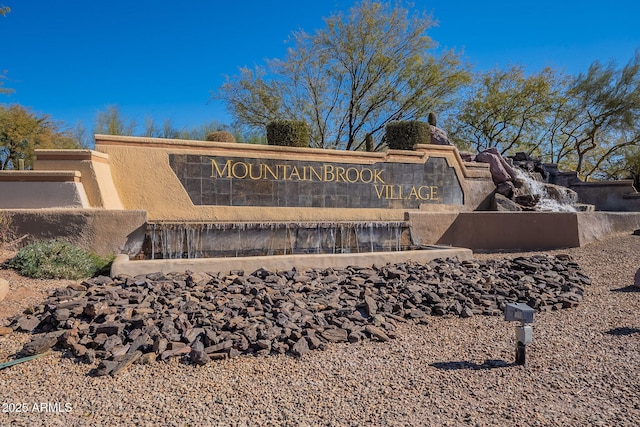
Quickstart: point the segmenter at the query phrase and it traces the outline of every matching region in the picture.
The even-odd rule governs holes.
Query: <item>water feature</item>
[[[518,179],[522,184],[519,190],[522,193],[530,195],[538,200],[535,206],[535,210],[546,212],[577,212],[574,206],[577,202],[576,194],[570,190],[562,188],[557,186],[553,186],[554,190],[553,197],[549,192],[550,185],[535,179],[530,175],[516,166],[514,169]]]
[[[409,225],[405,222],[370,222],[302,223],[197,223],[161,222],[148,224],[141,257],[148,259],[172,259],[300,254],[340,254],[374,252],[391,252],[412,249]]]

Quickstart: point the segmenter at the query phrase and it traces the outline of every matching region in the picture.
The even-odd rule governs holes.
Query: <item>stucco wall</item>
[[[580,202],[594,205],[596,210],[601,211],[624,212],[640,212],[640,195],[633,186],[633,181],[629,180],[622,180],[620,181],[590,182],[582,183],[574,183],[569,187],[573,190],[576,191]]]
[[[108,154],[113,180],[125,209],[146,209],[150,221],[172,220],[177,221],[230,222],[287,221],[402,221],[407,209],[286,207],[226,206],[194,205],[185,189],[170,166],[169,155],[174,154],[218,156],[324,162],[371,165],[377,162],[423,163],[431,157],[445,158],[448,166],[453,168],[464,193],[464,205],[459,205],[457,210],[472,210],[486,198],[487,194],[476,194],[488,190],[486,183],[492,182],[487,168],[467,167],[460,157],[456,148],[451,146],[416,146],[416,151],[390,150],[384,153],[371,153],[240,144],[96,135],[96,150]]]
[[[102,153],[90,150],[36,150],[36,159],[33,166],[36,171],[79,171],[81,175],[81,181],[85,189],[89,203],[89,206],[108,209],[122,209],[122,204],[112,178],[108,156]]]
[[[12,182],[0,181],[0,209],[33,209],[59,207],[80,208],[86,208],[90,207],[83,185],[78,182]]]
[[[420,245],[442,244],[469,248],[475,250],[544,250],[580,246],[616,233],[631,232],[640,228],[640,213],[584,212],[571,213],[565,212],[465,212],[455,213],[413,212],[408,214],[411,228],[411,236],[414,243]]]
[[[77,245],[85,249],[101,255],[117,254],[121,253],[134,255],[140,252],[144,236],[144,225],[146,221],[146,213],[142,211],[133,211],[90,209],[16,209],[14,210],[2,210],[3,214],[10,219],[12,230],[16,238],[27,236],[20,242],[24,244],[38,240],[61,239]]]

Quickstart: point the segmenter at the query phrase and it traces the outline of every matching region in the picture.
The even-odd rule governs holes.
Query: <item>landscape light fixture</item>
[[[516,364],[524,365],[526,361],[526,345],[532,342],[532,326],[528,324],[534,322],[534,309],[523,303],[507,303],[505,307],[504,316],[504,321],[521,321],[520,325],[516,327]]]

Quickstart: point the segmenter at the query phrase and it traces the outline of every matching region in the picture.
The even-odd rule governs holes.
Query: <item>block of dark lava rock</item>
[[[218,344],[204,348],[204,352],[205,352],[209,354],[220,352],[227,350],[229,350],[233,345],[233,341],[231,340],[226,340]]]
[[[87,303],[84,309],[84,314],[88,316],[93,318],[105,313],[109,307],[108,303],[105,301],[98,301],[94,302]]]
[[[378,340],[383,342],[388,341],[390,340],[389,336],[385,333],[383,329],[375,326],[373,325],[368,325],[365,327],[365,331]]]
[[[17,320],[16,325],[16,330],[20,332],[32,332],[40,324],[40,320],[37,316],[28,315],[22,317]]]
[[[72,344],[71,349],[72,354],[76,357],[80,358],[86,355],[88,350],[85,346],[75,343],[77,344]]]
[[[465,306],[462,311],[460,315],[463,318],[468,318],[473,316],[474,315],[473,311],[471,307]]]
[[[99,364],[94,373],[97,376],[103,376],[107,375],[115,369],[119,364],[119,362],[111,360],[102,360]]]
[[[82,284],[76,283],[72,283],[70,284],[66,287],[75,291],[85,291],[87,290],[87,286]]]
[[[375,316],[377,312],[377,306],[376,302],[373,298],[369,296],[365,296],[365,298],[364,299],[368,314],[371,316]]]
[[[142,355],[137,361],[137,363],[142,364],[151,364],[155,362],[157,358],[157,354],[154,352],[150,352]]]
[[[126,369],[137,360],[142,356],[142,352],[136,350],[135,352],[124,355],[113,370],[109,373],[113,376],[117,375]]]
[[[48,334],[41,337],[35,339],[28,343],[23,346],[22,353],[28,356],[33,355],[40,354],[45,352],[51,350],[54,345],[58,342],[58,337],[54,334]]]
[[[189,354],[191,362],[197,365],[204,365],[210,362],[211,360],[210,356],[203,350],[192,350]]]
[[[101,324],[96,327],[96,334],[105,333],[103,334],[109,335],[120,334],[124,328],[124,324],[117,322],[106,322]]]
[[[197,365],[204,365],[212,360],[211,359],[208,354],[204,351],[204,344],[199,340],[193,343],[191,351],[189,355],[191,362]]]
[[[180,347],[173,350],[168,350],[164,351],[161,355],[161,360],[166,360],[173,357],[189,354],[191,352],[191,348],[188,346],[184,346],[186,347]]]
[[[290,351],[296,356],[301,357],[305,355],[309,350],[309,346],[307,341],[305,337],[301,337],[293,346]]]
[[[638,269],[635,275],[634,280],[634,285],[636,288],[640,288],[640,269]]]
[[[346,342],[348,339],[348,333],[345,329],[337,328],[328,328],[322,331],[320,335],[328,341],[331,342]]]
[[[158,337],[154,340],[154,341],[152,349],[156,354],[161,354],[166,350],[168,345],[168,341],[166,338]]]

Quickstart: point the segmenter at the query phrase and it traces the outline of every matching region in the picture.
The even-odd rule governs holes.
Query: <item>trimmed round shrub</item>
[[[227,142],[234,143],[236,142],[235,138],[232,133],[231,133],[227,131],[213,131],[215,132],[211,132],[206,135],[206,139],[207,141],[218,142]]]
[[[267,141],[268,145],[296,147],[308,147],[310,139],[310,129],[308,124],[304,121],[288,120],[279,120],[268,123],[266,127],[267,133]]]
[[[24,247],[11,259],[7,262],[8,266],[15,269],[24,276],[35,278],[62,279],[76,279],[92,277],[106,269],[112,260],[103,258],[91,253],[87,252],[76,246],[66,242],[55,240],[35,242]]]
[[[430,144],[430,128],[427,122],[415,121],[392,121],[387,124],[385,128],[387,142],[390,149],[405,150],[413,150],[414,145],[419,144]]]

